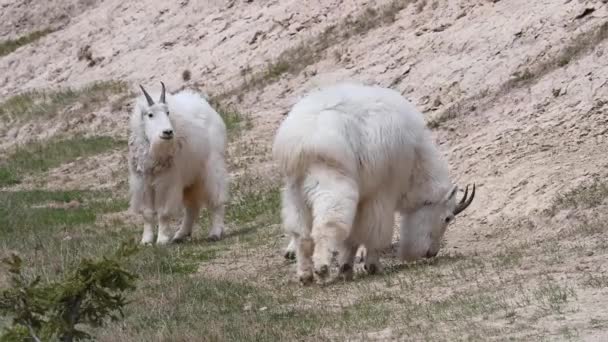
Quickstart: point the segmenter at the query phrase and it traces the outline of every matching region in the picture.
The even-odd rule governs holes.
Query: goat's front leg
[[[293,238],[291,238],[288,245],[285,250],[284,253],[284,258],[291,260],[295,259],[296,255],[296,246],[295,239]]]
[[[225,204],[219,204],[214,207],[210,208],[211,220],[211,228],[209,232],[208,239],[212,241],[216,241],[220,240],[223,236],[224,232],[224,226]]]
[[[163,245],[168,243],[172,240],[173,234],[170,227],[170,221],[172,214],[176,212],[182,205],[182,189],[174,185],[156,189],[155,198],[155,202],[157,209],[159,225],[157,240],[157,244]],[[174,184],[174,182],[167,182],[167,184]]]
[[[159,229],[157,239],[157,244],[162,245],[168,244],[171,240],[173,235],[171,232],[170,225],[170,215],[166,214],[160,214],[158,215],[159,225]]]
[[[152,244],[154,241],[154,228],[156,224],[156,214],[153,209],[145,208],[143,214],[144,222],[143,233],[141,243],[145,245]]]
[[[156,213],[154,205],[154,190],[151,186],[147,186],[142,189],[143,193],[143,216],[144,222],[143,233],[141,243],[145,245],[154,243],[154,231],[156,224]]]

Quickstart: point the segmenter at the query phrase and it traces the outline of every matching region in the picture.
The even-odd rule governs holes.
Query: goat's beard
[[[157,160],[172,156],[174,154],[176,145],[174,139],[168,140],[158,138],[153,140],[150,144],[149,149],[149,155],[152,159]]]

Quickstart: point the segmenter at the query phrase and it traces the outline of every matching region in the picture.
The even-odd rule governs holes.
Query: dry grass
[[[550,57],[527,66],[520,70],[513,73],[512,78],[507,81],[491,93],[485,90],[480,93],[464,99],[450,106],[433,119],[429,120],[429,126],[432,128],[438,128],[444,123],[468,112],[482,109],[494,102],[501,96],[514,90],[532,85],[544,76],[560,68],[564,67],[587,54],[591,51],[599,44],[608,38],[608,21],[593,30],[580,33],[565,44],[563,49],[556,54],[550,54]]]
[[[568,260],[589,261],[608,257],[608,245],[596,238],[605,233],[595,222],[582,222],[571,230],[549,230],[547,235],[516,243],[505,240],[504,246],[478,253],[476,249],[492,241],[459,249],[459,254],[444,249],[437,258],[413,263],[403,263],[388,254],[383,260],[385,267],[383,274],[369,277],[357,264],[355,278],[352,282],[337,281],[325,286],[301,287],[294,281],[294,264],[283,259],[281,252],[286,242],[280,227],[280,200],[278,183],[247,169],[247,164],[232,163],[240,174],[231,181],[231,198],[226,211],[227,235],[222,241],[210,242],[203,238],[209,226],[208,214],[203,211],[191,241],[178,245],[144,248],[129,268],[141,277],[125,313],[125,320],[91,332],[101,341],[191,341],[196,340],[235,341],[252,340],[261,341],[294,340],[302,341],[391,339],[448,341],[454,338],[481,341],[492,335],[499,339],[531,340],[575,337],[590,329],[603,331],[607,320],[592,314],[583,321],[571,320],[573,316],[595,311],[595,307],[581,307],[578,302],[598,292],[607,281],[601,269],[573,269]],[[60,191],[0,191],[0,254],[17,251],[30,266],[28,273],[42,275],[42,281],[49,281],[84,257],[97,257],[114,249],[117,241],[140,238],[142,223],[134,223],[128,215],[106,215],[126,210],[127,200],[113,193],[82,190]],[[555,199],[560,207],[595,207],[608,196],[602,182],[585,184]],[[265,149],[247,144],[246,148],[235,151],[233,158],[248,158]],[[56,158],[57,153],[33,153],[45,165],[66,162]],[[25,165],[16,157],[7,159],[6,165],[15,168]],[[591,237],[589,244],[581,244],[580,236]],[[567,281],[561,277],[563,267],[568,269]]]
[[[592,180],[585,182],[565,192],[558,194],[555,198],[551,206],[545,213],[552,216],[562,209],[589,209],[597,207],[605,203],[608,197],[608,183],[601,178],[597,177]]]
[[[93,332],[100,341],[210,340],[217,341],[335,340],[356,339],[367,340],[379,336],[412,340],[451,340],[456,337],[479,342],[492,335],[500,339],[535,340],[540,338],[574,336],[589,326],[600,330],[605,322],[595,316],[582,323],[567,319],[583,310],[576,304],[580,297],[606,284],[606,277],[599,271],[570,272],[568,282],[560,279],[554,269],[582,252],[574,243],[578,237],[555,231],[543,238],[520,245],[510,245],[479,255],[470,248],[458,253],[443,252],[435,259],[406,264],[386,255],[384,274],[369,276],[358,269],[352,282],[338,281],[326,286],[303,287],[288,281],[294,275],[293,264],[284,260],[279,253],[285,245],[279,223],[280,198],[277,185],[248,171],[233,181],[226,217],[228,228],[226,239],[213,243],[202,238],[210,222],[204,212],[191,242],[173,246],[144,248],[131,266],[141,279],[128,307],[125,320]],[[0,192],[0,201],[9,205],[0,211],[1,250],[19,252],[32,267],[27,272],[41,274],[46,281],[82,258],[102,255],[112,249],[119,240],[139,238],[141,226],[120,219],[104,220],[102,215],[126,209],[126,200],[108,193],[84,191]],[[594,257],[605,257],[608,251],[599,241],[584,248],[594,251]],[[569,195],[564,203],[588,203],[589,196]]]
[[[99,81],[78,89],[66,88],[54,90],[36,90],[23,93],[13,96],[0,103],[0,118],[4,120],[13,121],[21,121],[31,119],[48,119],[59,115],[69,110],[71,115],[79,115],[86,112],[92,111],[106,104],[111,96],[128,94],[128,87],[126,83],[121,81]],[[118,105],[113,105],[118,108]]]
[[[0,41],[0,57],[7,55],[13,52],[19,48],[26,45],[36,41],[40,39],[48,34],[53,32],[53,29],[45,29],[43,30],[35,31],[27,34],[14,40],[6,40]]]
[[[254,90],[261,90],[266,86],[276,81],[285,74],[296,75],[306,68],[322,59],[326,51],[331,47],[340,44],[354,36],[362,35],[369,31],[395,22],[400,11],[404,9],[410,4],[416,2],[413,0],[395,0],[379,8],[368,7],[356,17],[348,16],[338,24],[330,26],[318,35],[282,52],[275,61],[270,62],[261,70],[252,72],[248,71],[243,72],[244,82],[240,85],[220,95],[221,98],[234,96]]]

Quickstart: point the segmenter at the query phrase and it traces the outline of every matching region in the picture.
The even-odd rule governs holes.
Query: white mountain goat
[[[379,87],[353,84],[339,84],[309,93],[295,105],[280,126],[273,144],[273,155],[284,177],[285,184],[282,195],[282,217],[284,228],[293,237],[287,250],[295,249],[297,264],[297,275],[304,285],[313,281],[313,272],[322,280],[327,277],[333,250],[339,251],[340,275],[348,279],[352,277],[354,257],[360,244],[366,248],[365,268],[370,274],[379,271],[379,252],[391,244],[395,211],[399,211],[402,216],[400,231],[400,257],[406,260],[435,256],[440,248],[440,241],[449,223],[472,202],[474,191],[468,199],[468,188],[460,203],[455,202],[458,187],[449,180],[447,164],[441,159],[422,116],[408,101],[395,91]]]
[[[162,89],[158,103],[154,102],[151,97],[140,84],[143,94],[138,98],[130,119],[129,156],[129,176],[131,200],[130,204],[133,211],[143,215],[144,224],[142,244],[151,244],[154,239],[154,229],[157,219],[159,224],[157,244],[182,241],[191,235],[193,225],[199,214],[201,208],[204,204],[211,212],[211,227],[208,239],[217,240],[222,237],[224,230],[224,208],[227,197],[228,178],[225,163],[226,137],[226,127],[220,115],[197,93],[187,90],[172,95],[166,94],[165,85],[161,81]],[[169,225],[169,221],[172,215],[183,209],[184,215],[181,227],[173,237]]]

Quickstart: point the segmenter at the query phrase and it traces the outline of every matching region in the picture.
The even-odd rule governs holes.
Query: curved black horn
[[[145,96],[149,106],[155,105],[151,97],[146,91],[142,85],[139,85]]]
[[[459,202],[454,210],[453,215],[457,215],[468,207],[471,203],[472,202],[475,195],[475,183],[473,183],[473,185],[472,192],[470,197],[468,197],[468,185],[466,186],[464,195],[460,202]]]
[[[165,93],[166,91],[164,83],[161,80],[160,84],[161,82],[162,89],[160,99],[160,103],[166,104]]]

